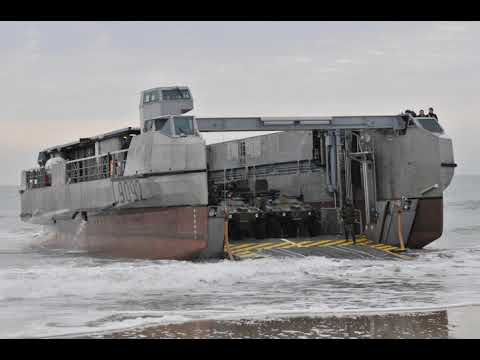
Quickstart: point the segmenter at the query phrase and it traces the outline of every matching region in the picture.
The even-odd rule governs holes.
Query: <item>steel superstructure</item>
[[[55,245],[74,246],[97,252],[122,256],[187,259],[223,256],[225,239],[233,232],[254,241],[255,237],[284,236],[319,236],[339,236],[342,231],[341,208],[351,202],[358,213],[357,231],[366,235],[372,243],[420,248],[441,236],[443,226],[443,192],[450,183],[455,167],[452,143],[436,119],[413,117],[409,114],[360,116],[234,117],[197,118],[186,113],[193,109],[193,98],[187,86],[150,88],[142,92],[140,102],[140,128],[131,127],[45,149],[38,156],[39,168],[22,172],[21,190],[22,218],[52,227],[57,234]],[[201,132],[280,131],[276,133],[209,145],[205,144]],[[248,214],[233,218],[225,231],[224,220],[234,212]],[[240,231],[242,221],[251,228]],[[282,217],[293,219],[286,223]]]

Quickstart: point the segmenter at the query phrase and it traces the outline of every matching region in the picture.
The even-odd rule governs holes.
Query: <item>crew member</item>
[[[404,113],[408,114],[413,117],[416,117],[416,113],[413,111],[408,109],[404,111],[406,112]]]
[[[355,232],[354,228],[355,224],[355,210],[351,202],[347,201],[342,209],[342,213],[341,211],[343,221],[345,237],[347,241],[351,235],[354,244],[356,243]]]
[[[423,109],[422,108],[419,112],[418,117],[425,117],[426,116]]]
[[[438,118],[437,116],[434,112],[434,109],[431,107],[429,108],[428,117],[432,117],[436,119],[438,122]]]

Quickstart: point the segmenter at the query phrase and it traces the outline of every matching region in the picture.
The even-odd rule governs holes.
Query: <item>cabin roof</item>
[[[187,86],[164,86],[160,87],[156,87],[144,90],[142,90],[142,94],[143,93],[155,90],[174,90],[176,89],[189,90],[189,87]]]
[[[59,151],[66,150],[70,148],[76,147],[81,144],[85,143],[86,144],[90,144],[95,142],[99,140],[104,140],[110,138],[117,137],[134,133],[140,134],[140,127],[128,127],[109,132],[86,138],[80,138],[79,140],[60,145],[53,146],[45,149],[40,152],[49,153],[55,151]]]

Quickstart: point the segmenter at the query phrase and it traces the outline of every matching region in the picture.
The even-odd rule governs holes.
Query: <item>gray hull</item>
[[[156,258],[190,258],[206,256],[222,256],[224,240],[231,228],[224,231],[223,221],[233,209],[228,205],[227,194],[240,196],[272,218],[274,206],[265,206],[274,192],[301,201],[307,207],[316,209],[314,214],[304,215],[311,226],[311,221],[321,222],[322,234],[340,235],[346,229],[341,209],[348,205],[356,210],[355,228],[376,243],[421,248],[441,236],[443,227],[443,193],[450,183],[455,167],[452,143],[434,118],[414,118],[407,114],[378,116],[310,117],[195,118],[181,115],[193,108],[193,101],[187,87],[150,88],[142,93],[140,104],[140,129],[128,128],[44,150],[39,156],[40,168],[22,172],[21,215],[23,219],[55,228],[61,243],[68,244],[67,237],[77,238],[84,231],[83,246],[88,250],[142,257],[147,256],[150,248]],[[282,132],[207,146],[198,131],[244,131],[283,131]],[[238,218],[260,226],[260,220],[245,220],[248,214]],[[263,231],[257,229],[258,239],[264,238]],[[256,188],[263,181],[267,189]]]

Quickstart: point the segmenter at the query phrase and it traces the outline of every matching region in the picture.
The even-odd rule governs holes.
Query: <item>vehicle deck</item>
[[[412,259],[412,254],[408,254],[408,250],[403,250],[398,247],[390,245],[377,243],[370,241],[364,236],[358,236],[355,245],[352,240],[346,240],[341,238],[333,239],[331,234],[330,236],[319,236],[306,238],[290,239],[278,238],[274,239],[256,240],[245,240],[230,242],[229,247],[233,258],[237,260],[256,258],[275,257],[296,257],[301,258],[309,256],[321,256],[333,258],[348,259],[402,259],[407,260]]]

